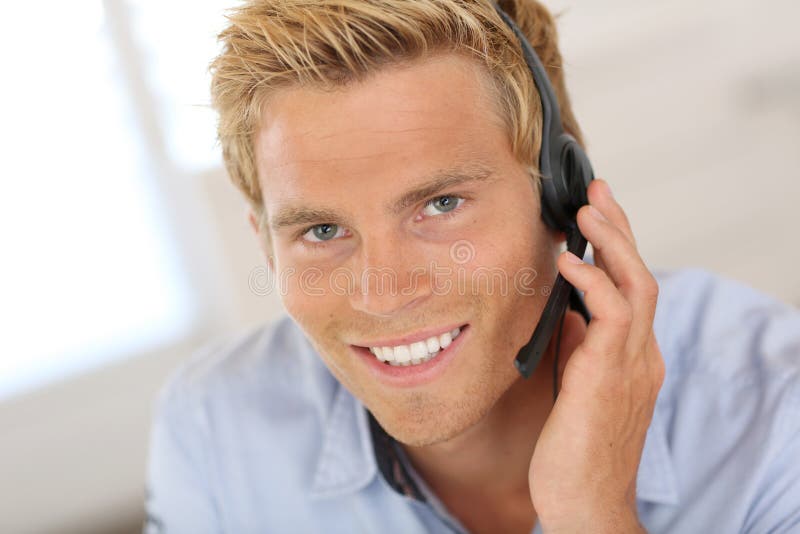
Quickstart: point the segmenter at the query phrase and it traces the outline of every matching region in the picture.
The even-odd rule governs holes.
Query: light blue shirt
[[[425,499],[415,498],[393,488],[379,467],[368,413],[363,405],[334,379],[297,325],[288,316],[198,354],[174,374],[161,393],[152,430],[149,466],[146,532],[186,533],[393,533],[397,534],[467,532],[428,488],[404,456],[400,463]],[[645,441],[637,482],[637,503],[640,521],[650,533],[706,534],[747,532],[755,534],[800,532],[800,314],[798,310],[732,281],[698,270],[655,273],[660,289],[654,330],[668,369]]]

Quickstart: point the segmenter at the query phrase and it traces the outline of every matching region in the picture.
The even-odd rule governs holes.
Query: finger
[[[607,271],[607,269],[601,250],[595,250],[593,246],[593,263],[600,268],[605,271]]]
[[[633,309],[634,315],[632,327],[632,338],[643,345],[652,328],[658,293],[658,286],[654,278],[642,260],[634,245],[619,228],[606,218],[593,206],[584,206],[579,211],[577,217],[579,227],[582,233],[597,251],[602,252],[603,268]]]
[[[557,362],[558,366],[557,375],[558,382],[556,386],[557,391],[561,391],[561,381],[564,370],[571,356],[579,345],[584,341],[587,329],[587,324],[583,317],[580,313],[570,309],[568,309],[564,312],[563,325],[558,325],[551,338],[543,358],[543,362],[548,360],[555,364],[557,355]],[[547,367],[541,364],[540,367],[547,368],[547,374],[552,373],[552,367]]]
[[[567,310],[564,317],[563,330],[560,337],[560,343],[553,343],[552,351],[555,353],[556,344],[558,347],[558,370],[557,377],[558,379],[557,390],[561,390],[561,381],[564,370],[571,356],[579,345],[585,340],[587,331],[587,324],[581,314],[572,310]]]
[[[628,339],[633,312],[630,304],[620,292],[606,273],[598,267],[581,261],[571,253],[565,252],[558,257],[557,264],[560,272],[565,279],[578,289],[584,292],[584,299],[592,317],[586,332],[586,336],[581,346],[592,354],[606,356],[623,353]]]
[[[599,183],[599,179],[596,179],[591,182],[587,191],[587,196],[590,197],[590,204],[597,200],[594,198],[603,193],[602,192],[602,187],[598,187],[595,183]],[[593,263],[602,269],[607,271],[602,252],[593,248]],[[597,191],[600,190],[600,193]]]
[[[609,184],[604,180],[600,179],[596,179],[591,182],[587,192],[589,203],[602,212],[611,223],[618,227],[635,247],[636,243],[634,236],[628,217],[622,208],[613,196]]]
[[[559,368],[563,367],[567,358],[584,339],[586,334],[587,324],[582,315],[578,312],[568,308],[564,313],[563,329],[560,323],[556,328],[546,350],[546,355],[554,355],[556,351],[556,345],[558,345],[559,359]]]

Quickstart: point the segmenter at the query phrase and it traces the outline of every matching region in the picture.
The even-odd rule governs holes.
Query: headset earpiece
[[[586,191],[590,181],[594,178],[592,168],[586,153],[571,135],[562,132],[551,145],[550,168],[551,176],[542,178],[542,215],[545,222],[552,229],[565,232],[572,230],[575,226],[575,216],[579,208],[588,203]]]
[[[570,134],[562,133],[560,137],[563,143],[560,160],[561,164],[561,173],[567,183],[567,189],[569,193],[569,206],[567,212],[569,218],[574,221],[576,213],[581,206],[588,204],[587,189],[594,176],[593,170],[587,154],[574,138]]]

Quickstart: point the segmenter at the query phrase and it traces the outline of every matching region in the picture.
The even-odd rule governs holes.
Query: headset
[[[509,15],[502,10],[497,2],[492,2],[496,11],[520,42],[523,55],[540,96],[543,115],[542,139],[539,161],[542,189],[541,207],[543,220],[549,228],[566,233],[567,249],[581,259],[584,255],[587,242],[578,229],[576,215],[579,208],[588,203],[586,190],[594,176],[592,167],[587,155],[575,138],[563,131],[557,98],[540,59],[531,45]],[[560,317],[562,327],[567,304],[580,313],[588,323],[591,318],[579,292],[559,273],[555,281],[540,319],[530,340],[520,350],[514,362],[517,369],[526,380],[538,365],[550,341]],[[553,387],[554,402],[557,395],[557,362],[561,333],[560,326],[555,355]]]

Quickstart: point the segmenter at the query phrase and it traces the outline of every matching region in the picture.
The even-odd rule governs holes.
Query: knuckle
[[[653,302],[657,301],[659,293],[659,288],[658,284],[654,278],[649,273],[645,280],[642,284],[641,290],[644,297]]]

